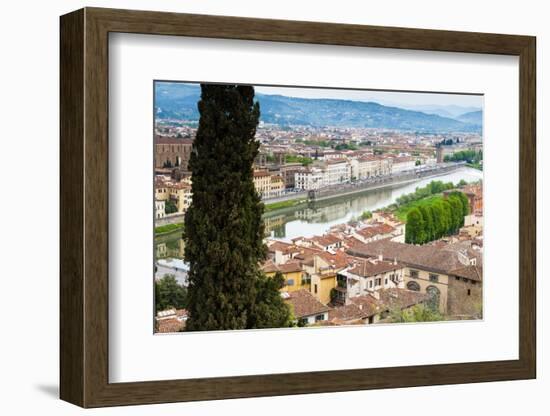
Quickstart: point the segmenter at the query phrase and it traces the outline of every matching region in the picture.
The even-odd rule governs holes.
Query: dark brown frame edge
[[[61,17],[60,65],[61,161],[60,188],[60,398],[83,407],[92,407],[345,391],[386,388],[527,379],[536,378],[536,164],[535,126],[536,122],[536,41],[534,37],[524,36],[305,22],[93,8],[84,8]],[[109,384],[108,378],[108,32],[116,32],[357,46],[508,55],[518,56],[520,67],[520,144],[520,221],[519,360],[283,374]]]

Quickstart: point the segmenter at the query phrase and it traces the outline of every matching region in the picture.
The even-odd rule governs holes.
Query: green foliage
[[[420,160],[416,160],[415,162],[415,166],[420,166],[422,164]]]
[[[405,242],[411,244],[420,244],[424,243],[426,239],[425,228],[425,224],[421,213],[419,209],[414,208],[409,211],[407,215],[407,220],[405,236]]]
[[[423,205],[418,208],[424,222],[424,239],[421,243],[432,241],[435,239],[435,235],[434,222],[433,213],[432,209],[430,205]]]
[[[398,207],[427,197],[433,195],[443,192],[443,191],[452,189],[455,187],[453,183],[449,182],[445,183],[441,181],[431,181],[429,184],[422,188],[418,187],[416,188],[414,193],[405,194],[396,199],[396,204]]]
[[[371,218],[372,218],[372,212],[370,211],[365,211],[360,215],[361,220],[367,220]]]
[[[331,147],[331,145],[330,141],[324,140],[304,140],[303,143],[308,146],[330,147]]]
[[[294,207],[302,204],[308,200],[300,199],[295,199],[293,200],[289,200],[267,204],[265,206],[265,212],[268,212],[286,208]]]
[[[296,155],[285,155],[285,162],[288,163],[300,163],[304,166],[307,166],[313,163],[313,159],[309,157],[305,157]]]
[[[467,197],[462,192],[456,191],[451,193],[446,197],[436,196],[412,203],[408,209],[406,217],[406,223],[405,242],[412,244],[423,244],[440,238],[446,235],[456,234],[460,228],[464,225],[464,216],[469,214],[469,202]]]
[[[358,148],[355,144],[349,143],[343,143],[335,146],[335,150],[357,150]]]
[[[160,311],[171,308],[181,309],[187,307],[187,291],[185,287],[179,285],[174,275],[170,274],[166,274],[159,280],[155,282],[155,308],[157,312]]]
[[[170,198],[165,201],[165,213],[168,214],[175,213],[178,211],[176,203],[171,199]]]
[[[293,327],[294,318],[289,307],[284,301],[279,291],[284,286],[285,282],[283,275],[278,271],[273,277],[268,277],[261,275],[256,281],[256,301],[253,307],[252,319],[249,324],[251,328],[274,328]]]
[[[185,259],[189,264],[188,312],[187,330],[218,330],[278,326],[289,311],[287,307],[276,300],[280,298],[277,287],[266,279],[258,267],[266,258],[266,247],[264,243],[263,206],[253,184],[253,162],[258,153],[259,145],[255,138],[260,112],[259,104],[254,101],[254,87],[242,85],[220,85],[202,84],[199,104],[200,120],[189,163],[193,177],[192,186],[193,199],[185,217]]]
[[[155,230],[155,234],[160,234],[172,232],[178,230],[183,229],[183,223],[177,223],[173,224],[168,224],[156,227]]]
[[[395,309],[390,312],[390,321],[396,323],[426,322],[435,321],[440,321],[445,319],[437,310],[424,305],[420,304],[404,310]]]
[[[458,151],[451,155],[447,155],[443,158],[445,162],[453,161],[455,162],[464,161],[471,164],[477,164],[483,160],[483,154],[482,150],[477,151],[473,150],[466,150],[462,151]]]

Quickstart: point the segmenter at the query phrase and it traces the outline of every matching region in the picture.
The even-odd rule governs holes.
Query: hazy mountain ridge
[[[369,102],[334,99],[311,99],[290,97],[278,95],[269,95],[257,94],[256,98],[260,102],[261,118],[262,122],[283,125],[304,125],[316,127],[332,126],[341,127],[382,128],[424,132],[480,132],[480,126],[469,121],[464,121],[432,114]],[[200,95],[200,85],[177,83],[158,83],[156,87],[155,98],[156,116],[161,119],[175,119],[198,120],[199,116],[197,105]]]
[[[483,117],[482,111],[473,111],[461,115],[457,117],[457,120],[461,121],[461,122],[473,124],[480,126],[482,125]]]

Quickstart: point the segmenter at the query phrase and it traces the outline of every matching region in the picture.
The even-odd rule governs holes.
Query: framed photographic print
[[[88,8],[61,17],[61,399],[85,407],[265,396],[534,378],[536,374],[535,291],[535,109],[535,37]]]

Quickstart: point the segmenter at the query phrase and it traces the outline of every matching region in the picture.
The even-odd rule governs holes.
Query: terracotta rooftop
[[[326,312],[331,309],[320,302],[308,291],[304,289],[299,289],[301,290],[290,292],[288,293],[288,297],[284,299],[288,303],[293,307],[294,316],[297,318],[301,318],[309,316]]]
[[[308,239],[309,241],[317,243],[322,246],[325,247],[335,244],[341,241],[341,239],[333,235],[330,234],[326,234],[322,236],[315,236]]]
[[[389,234],[395,231],[395,228],[388,224],[382,223],[372,225],[356,231],[356,233],[366,238],[370,238],[374,236],[379,235]]]
[[[451,275],[469,279],[470,280],[482,282],[483,274],[482,268],[476,265],[470,265],[450,271]]]
[[[329,312],[328,320],[332,322],[341,324],[345,323],[349,323],[351,321],[356,321],[364,319],[368,317],[367,312],[362,310],[359,306],[352,303],[347,305],[333,308]]]
[[[401,264],[388,261],[382,261],[374,259],[373,260],[369,259],[361,262],[351,269],[350,268],[349,273],[359,276],[366,277],[374,276],[383,273],[396,270],[403,268]]]
[[[192,145],[193,141],[192,139],[186,138],[178,138],[167,136],[156,136],[154,140],[155,144],[177,144]]]
[[[378,291],[380,298],[379,302],[384,309],[389,310],[396,308],[399,309],[404,309],[429,300],[429,296],[428,294],[410,290],[397,288],[390,288],[388,289],[383,289]]]
[[[364,244],[355,244],[347,250],[349,254],[361,257],[377,257],[382,254],[383,259],[393,261],[394,259],[406,265],[425,269],[429,271],[434,271],[442,273],[448,273],[451,271],[468,265],[465,261],[467,256],[474,256],[480,260],[480,253],[476,253],[470,248],[466,248],[468,244],[471,246],[471,241],[468,241],[445,245],[441,247],[437,247],[433,245],[416,245],[394,242],[388,238]],[[466,257],[461,254],[465,253]]]
[[[270,176],[269,172],[266,170],[256,170],[253,172],[253,176],[256,177],[266,177]]]
[[[277,265],[271,261],[267,261],[261,269],[266,273],[270,273],[279,271],[284,274],[287,273],[299,272],[302,271],[301,263],[298,261],[290,261],[286,263]]]
[[[326,252],[319,252],[314,255],[320,257],[324,261],[336,269],[341,269],[347,267],[350,263],[350,257],[344,251],[339,251],[333,254]]]

